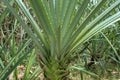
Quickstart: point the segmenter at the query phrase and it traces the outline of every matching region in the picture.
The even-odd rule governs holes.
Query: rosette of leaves
[[[25,6],[25,4],[21,1],[23,0],[14,0],[16,1],[28,20],[29,20],[32,26],[32,28],[25,24],[25,23],[22,19],[16,12],[14,8],[10,6],[8,1],[7,0],[3,0],[3,1],[7,6],[8,8],[13,14],[21,24],[25,30],[32,39],[35,44],[36,44],[38,52],[41,65],[40,65],[43,69],[44,74],[46,80],[66,80],[68,79],[69,71],[69,63],[71,62],[73,53],[78,49],[80,45],[89,39],[97,33],[113,24],[118,21],[120,20],[120,11],[114,12],[114,14],[110,16],[106,16],[108,15],[120,4],[120,0],[116,0],[107,7],[105,6],[107,0],[101,0],[95,4],[95,5],[91,10],[89,9],[91,5],[91,0],[79,0],[81,1],[75,0],[28,0],[29,3],[30,1],[30,5],[36,16],[35,17],[37,18],[38,22],[35,21],[33,17]],[[79,5],[78,7],[76,6]],[[40,25],[37,24],[39,23]]]

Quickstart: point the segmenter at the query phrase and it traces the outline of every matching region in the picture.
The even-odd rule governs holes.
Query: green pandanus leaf
[[[80,7],[76,9],[77,1],[79,0],[29,0],[32,8],[33,9],[35,14],[38,21],[38,22],[36,22],[29,12],[25,7],[21,0],[16,0],[19,5],[19,6],[23,11],[23,12],[32,25],[33,29],[32,29],[25,24],[17,13],[15,13],[14,9],[10,6],[8,1],[7,0],[3,0],[9,9],[18,20],[37,46],[37,51],[40,56],[40,62],[43,68],[45,69],[43,69],[45,76],[45,78],[47,78],[50,80],[67,80],[67,76],[69,75],[69,69],[68,71],[69,63],[74,59],[71,59],[71,57],[76,49],[83,43],[92,37],[97,33],[102,30],[108,27],[116,22],[120,20],[120,12],[115,12],[115,14],[110,16],[111,17],[106,17],[104,16],[108,16],[111,11],[115,9],[119,4],[120,6],[120,0],[117,0],[108,7],[103,8],[105,4],[105,2],[108,0],[99,0],[99,3],[94,6],[94,8],[89,11],[87,11],[89,8],[91,3],[90,1],[92,0],[82,0],[80,3],[82,4],[78,6]],[[40,26],[38,26],[38,24],[36,23],[39,23]],[[39,32],[42,30],[44,32]],[[105,10],[103,12],[102,8],[103,9]]]

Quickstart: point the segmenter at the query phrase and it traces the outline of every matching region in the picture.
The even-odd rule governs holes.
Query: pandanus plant
[[[105,7],[106,1],[108,0],[99,0],[99,1],[92,10],[87,9],[90,7],[91,1],[92,0],[80,0],[80,2],[77,1],[79,0],[28,0],[28,2],[32,8],[35,14],[35,18],[37,18],[37,22],[26,7],[22,0],[15,0],[21,9],[25,16],[29,21],[32,26],[33,27],[29,27],[16,12],[14,8],[10,6],[8,0],[3,0],[3,1],[7,6],[7,7],[21,24],[24,29],[32,39],[35,44],[37,47],[39,57],[40,61],[40,66],[42,67],[44,74],[46,80],[66,80],[68,79],[69,71],[69,64],[72,60],[71,55],[78,49],[80,45],[89,39],[97,33],[106,28],[110,25],[120,20],[120,13],[119,11],[113,12],[115,13],[110,16],[106,16],[113,10],[120,4],[120,0],[115,0],[109,7]],[[79,3],[79,8],[75,6]]]

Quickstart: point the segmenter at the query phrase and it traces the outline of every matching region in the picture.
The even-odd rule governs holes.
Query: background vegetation
[[[53,24],[56,24],[54,20],[50,15],[49,11],[44,11],[47,7],[42,7],[48,4],[49,0],[37,0],[39,4],[33,0],[29,1],[30,0],[24,0],[23,2],[20,0],[3,0],[3,2],[0,1],[0,80],[45,80],[43,79],[50,80],[60,80],[64,79],[65,80],[69,79],[74,80],[101,80],[119,80],[120,78],[120,20],[120,4],[120,0],[77,0],[73,1],[73,0],[68,1],[68,3],[71,2],[69,7],[65,7],[69,11],[65,17],[65,19],[59,19],[66,22],[61,25],[64,26],[62,31],[58,25],[58,29],[50,27],[49,29],[54,29],[55,35],[48,29],[48,24],[51,25],[46,19],[53,19]],[[80,36],[75,38],[73,34],[78,30],[76,29],[83,31],[85,38],[78,34]],[[74,30],[69,28],[73,26],[67,26],[73,22],[77,24]],[[63,32],[62,41],[64,42],[59,44],[60,31]],[[82,29],[86,26],[88,27],[92,25],[95,28]],[[100,24],[104,23],[102,26],[104,26],[103,29],[100,29],[99,24]],[[62,0],[67,6],[67,1]],[[109,24],[105,25],[104,21],[106,24],[108,20]],[[50,16],[43,15],[48,13]],[[70,33],[69,30],[72,30],[73,33]],[[85,9],[84,13],[80,13]],[[58,18],[62,18],[58,14]],[[79,28],[82,24],[83,28]],[[39,6],[42,11],[39,11]],[[60,44],[62,44],[62,47],[59,47]],[[69,33],[65,32],[66,29]],[[54,63],[59,63],[59,67],[57,64]],[[74,5],[72,3],[76,1]],[[77,17],[81,18],[77,20]],[[94,30],[98,30],[95,33]],[[58,22],[59,20],[54,19]],[[14,14],[14,10],[15,12],[17,14]],[[76,18],[73,20],[74,16]],[[43,18],[45,20],[42,22]],[[50,33],[51,36],[49,36],[49,32]],[[36,44],[38,40],[38,45]],[[51,73],[52,68],[53,72]],[[59,2],[59,0],[55,0],[57,1]],[[95,12],[95,8],[97,8]],[[39,14],[43,14],[42,16]],[[118,16],[114,15],[118,14]],[[93,31],[93,33],[89,31]],[[72,44],[68,44],[68,42]],[[67,47],[64,45],[68,45]],[[42,6],[40,5],[45,4]],[[93,15],[89,14],[92,13]],[[92,15],[89,17],[87,16]],[[37,4],[37,6],[34,5]],[[57,41],[56,39],[57,35]],[[57,47],[57,49],[54,48]],[[44,51],[41,50],[46,50]],[[40,52],[45,52],[43,53]]]

